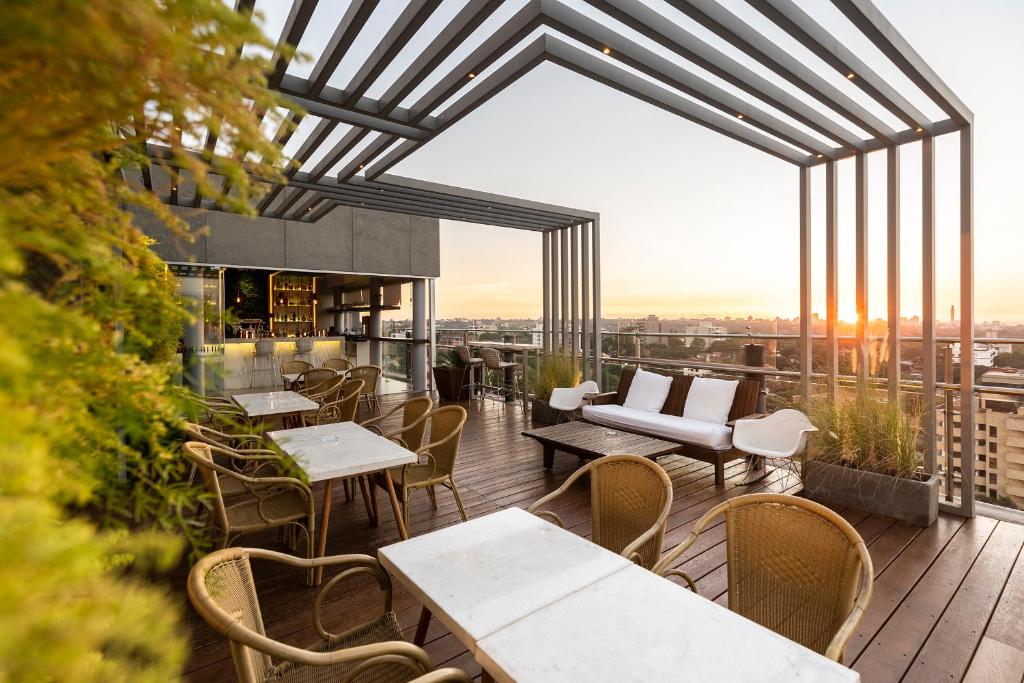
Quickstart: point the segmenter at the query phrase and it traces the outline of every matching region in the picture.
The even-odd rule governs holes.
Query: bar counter
[[[332,358],[344,358],[356,365],[364,365],[369,363],[369,341],[352,341],[343,336],[326,336],[320,337],[303,338],[313,340],[313,350],[309,357],[297,352],[296,343],[301,338],[287,337],[272,338],[275,342],[275,350],[273,362],[273,371],[261,369],[257,374],[255,386],[270,386],[274,383],[280,383],[279,371],[281,363],[290,360],[306,360],[319,368],[325,360]],[[229,338],[224,341],[224,390],[248,388],[253,385],[253,362],[255,355],[255,339],[239,338]],[[261,368],[268,362],[261,360]]]

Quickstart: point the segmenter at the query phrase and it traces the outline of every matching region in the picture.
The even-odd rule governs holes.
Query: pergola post
[[[569,230],[569,234],[571,246],[571,258],[570,263],[571,273],[570,277],[571,289],[571,313],[569,322],[570,336],[570,355],[574,369],[577,365],[579,344],[578,337],[578,326],[579,266],[579,227],[574,224]]]
[[[974,299],[973,178],[973,128],[967,124],[960,132],[960,348],[961,456],[961,502],[959,512],[968,516],[974,516],[975,480],[975,414],[973,349],[974,343]]]
[[[561,327],[561,312],[560,303],[561,299],[560,290],[561,283],[560,270],[560,258],[559,254],[560,246],[559,232],[554,230],[550,233],[551,279],[551,306],[552,318],[550,348],[553,352],[558,349],[560,344],[559,331]]]
[[[922,359],[923,371],[922,404],[923,416],[922,427],[924,434],[924,465],[926,473],[935,473],[936,467],[937,410],[936,399],[936,365],[937,361],[936,338],[936,282],[935,273],[936,259],[935,236],[935,173],[934,140],[931,136],[922,139]]]
[[[569,344],[567,322],[567,318],[569,314],[569,278],[570,274],[569,269],[569,230],[565,228],[560,230],[560,256],[561,260],[560,269],[561,283],[560,290],[561,302],[560,306],[562,315],[559,326],[561,338],[561,343],[560,347],[563,352],[568,351]]]
[[[866,388],[870,377],[870,332],[868,302],[868,173],[866,153],[858,153],[855,157],[855,226],[856,310],[857,314],[856,333],[856,344],[857,380],[859,388]]]
[[[382,345],[381,340],[383,332],[381,311],[382,301],[381,282],[380,278],[371,278],[369,288],[369,343],[370,363],[379,367],[383,367]]]
[[[834,160],[829,160],[826,164],[826,375],[828,397],[835,397],[838,369],[838,359],[839,353],[837,327],[838,323],[838,246],[837,223],[837,185],[836,164]]]
[[[417,279],[412,282],[412,314],[413,320],[411,365],[413,385],[413,390],[417,392],[425,391],[427,387],[428,363],[428,341],[426,281],[422,279]]]
[[[799,210],[800,232],[799,244],[800,314],[800,332],[799,347],[801,396],[806,404],[812,397],[811,292],[811,206],[810,169],[805,166],[799,168]]]
[[[590,261],[591,257],[589,243],[590,223],[582,223],[581,228],[581,282],[582,290],[581,294],[582,310],[581,327],[582,339],[581,360],[583,379],[588,380],[592,376],[590,364],[590,344],[591,336],[589,328],[590,320]]]
[[[900,150],[898,145],[892,145],[887,148],[887,304],[888,344],[888,392],[891,401],[899,400],[901,377],[901,337],[900,260]]]
[[[551,264],[550,260],[551,240],[549,231],[543,231],[542,236],[542,346],[544,353],[551,351],[551,341],[550,337],[551,329]]]
[[[602,353],[601,306],[601,279],[600,270],[601,266],[600,249],[600,217],[593,220],[593,289],[594,293],[593,320],[594,374],[593,378],[601,389],[603,389]]]

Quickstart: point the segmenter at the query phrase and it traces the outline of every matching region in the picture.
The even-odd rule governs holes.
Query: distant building
[[[973,362],[974,366],[990,367],[994,367],[994,360],[997,355],[1003,353],[1010,353],[1012,350],[1012,344],[1004,344],[974,343]],[[959,364],[961,356],[961,347],[960,343],[955,343],[951,345],[952,359],[954,364]]]
[[[683,333],[689,335],[726,335],[728,330],[724,327],[704,322],[688,323],[684,328]],[[705,347],[717,341],[720,341],[726,337],[700,337],[704,343]],[[688,347],[692,346],[697,337],[691,336],[686,336],[683,341],[684,345]]]

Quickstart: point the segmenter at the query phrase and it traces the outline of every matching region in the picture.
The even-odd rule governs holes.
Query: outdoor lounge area
[[[872,0],[141,0],[131,3],[38,1],[0,9],[0,415],[0,680],[399,683],[617,681],[1024,682],[1024,433],[1024,334],[1000,337],[999,321],[980,331],[975,282],[992,266],[975,264],[975,114]],[[549,148],[529,160],[558,179],[533,185],[493,150],[529,149],[505,97],[555,72],[620,98],[598,131],[583,99],[558,126],[543,117],[545,93],[525,108],[546,140],[597,131],[585,145],[640,149],[640,162],[597,164],[615,182],[586,195],[590,161]],[[718,307],[729,290],[753,310],[769,291],[788,293],[790,315],[685,316],[665,330],[653,310]],[[471,189],[406,172],[423,149],[439,151],[438,173],[477,153]],[[670,152],[679,125],[729,146]],[[666,185],[643,187],[637,166],[660,155]],[[700,207],[662,226],[650,206]],[[642,197],[634,215],[616,209],[627,196]],[[485,192],[476,182],[537,191]],[[1018,374],[995,369],[997,359],[1021,365]],[[467,128],[488,110],[486,131]],[[633,105],[664,118],[637,118]],[[783,183],[795,201],[777,202]]]

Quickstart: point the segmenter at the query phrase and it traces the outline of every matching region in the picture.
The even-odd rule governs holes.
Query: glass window
[[[989,433],[990,437],[994,438],[997,437],[997,427],[993,425],[989,427]]]

